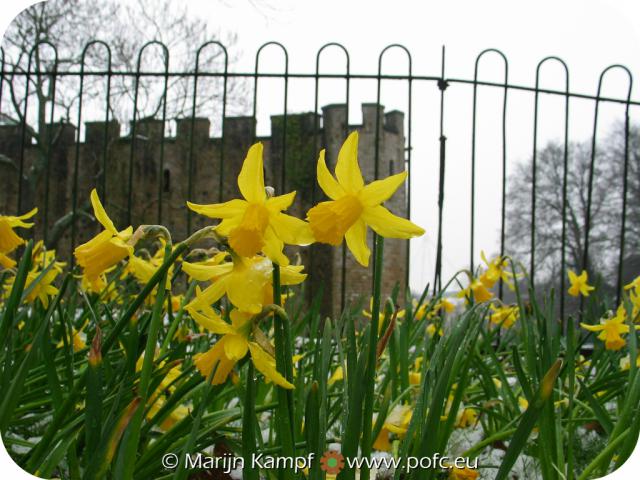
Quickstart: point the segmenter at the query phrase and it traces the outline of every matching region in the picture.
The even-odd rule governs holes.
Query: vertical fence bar
[[[106,206],[107,198],[107,163],[109,144],[109,133],[110,111],[111,107],[110,103],[111,91],[112,65],[112,56],[110,47],[105,42],[98,42],[103,44],[106,47],[108,55],[107,70],[107,80],[105,96],[105,120],[103,140],[102,174],[101,179],[101,190],[102,200]]]
[[[624,153],[623,180],[621,229],[620,236],[620,244],[618,264],[617,293],[617,303],[619,304],[621,300],[622,284],[624,255],[625,247],[626,221],[627,204],[628,182],[629,154],[629,146],[630,124],[629,111],[632,86],[633,79],[629,71],[629,79],[630,79],[628,96],[625,111],[625,130]]]
[[[27,128],[28,99],[29,97],[29,86],[31,71],[32,58],[34,50],[38,48],[39,43],[36,43],[29,53],[26,73],[25,78],[25,84],[24,105],[22,114],[20,151],[17,182],[17,214],[20,214],[22,210],[23,182],[23,177],[25,157]]]
[[[78,96],[78,109],[77,114],[75,154],[74,159],[74,165],[72,177],[72,193],[71,226],[70,261],[73,265],[75,259],[73,252],[76,244],[77,230],[76,226],[77,216],[78,190],[78,185],[79,167],[82,115],[86,57],[88,49],[94,45],[101,45],[105,47],[108,55],[108,70],[111,71],[111,52],[109,46],[105,43],[99,40],[95,40],[87,43],[83,49],[81,56],[80,75],[80,80]],[[103,169],[103,176],[106,176],[106,169]],[[106,112],[108,122],[108,104]],[[108,135],[108,123],[105,134]],[[103,179],[103,190],[104,188],[104,177]]]
[[[628,93],[626,103],[626,113],[627,117],[632,87],[632,75],[628,68],[622,65],[615,64],[609,66],[603,70],[599,78],[596,98],[595,102],[594,121],[591,149],[591,157],[589,167],[589,173],[587,197],[587,205],[585,215],[584,247],[582,263],[582,268],[588,271],[590,267],[589,264],[589,246],[591,223],[591,218],[593,187],[593,181],[595,164],[597,140],[597,131],[599,108],[603,79],[607,72],[614,69],[621,69],[628,75],[629,81]],[[626,215],[626,181],[623,180],[624,199],[623,204],[623,219]],[[621,252],[623,255],[623,244],[621,241]],[[619,274],[618,284],[622,281]],[[581,308],[583,303],[583,297],[581,297]],[[618,269],[620,274],[621,262]],[[625,143],[629,144],[627,137]],[[624,163],[628,163],[627,157]],[[628,130],[627,129],[626,134],[628,138]],[[623,241],[624,232],[621,237]]]
[[[286,192],[286,175],[285,171],[286,159],[286,146],[287,124],[288,89],[288,83],[289,77],[288,70],[289,68],[288,53],[285,47],[279,42],[272,41],[264,44],[259,48],[256,54],[255,65],[254,101],[253,110],[253,116],[255,121],[257,122],[257,99],[259,71],[259,60],[262,50],[268,46],[274,45],[280,48],[283,52],[285,61],[284,78],[284,94],[283,117],[283,124],[282,139],[283,143],[282,154],[282,161],[280,175],[281,193]]]
[[[531,240],[531,249],[530,278],[533,286],[535,275],[535,265],[534,261],[535,247],[535,202],[536,198],[535,193],[536,177],[537,143],[538,101],[540,71],[542,67],[546,62],[554,60],[558,62],[563,67],[565,74],[565,111],[564,134],[563,169],[562,196],[562,222],[561,245],[560,290],[560,318],[564,319],[565,301],[565,287],[566,281],[565,277],[566,259],[566,218],[567,196],[568,162],[569,142],[568,138],[569,114],[569,71],[567,65],[561,58],[554,56],[549,56],[542,59],[538,64],[536,68],[534,109],[534,129],[532,167],[532,175]]]
[[[169,69],[169,52],[166,46],[162,44],[161,46],[163,50],[164,58],[164,79],[162,101],[162,120],[160,144],[160,154],[158,170],[158,201],[157,224],[162,224],[163,202],[163,183],[164,161],[165,133],[165,129],[167,104]]]
[[[45,188],[44,197],[43,220],[43,241],[46,246],[48,241],[49,205],[50,181],[51,157],[51,152],[53,147],[55,110],[55,106],[58,60],[58,53],[56,47],[47,42],[54,49],[54,63],[49,85],[51,95],[50,99],[51,103],[51,110],[50,114],[49,127],[45,127],[46,134],[45,161]],[[42,139],[43,132],[39,132]],[[61,119],[61,129],[63,128]],[[37,74],[40,75],[40,70]],[[46,102],[45,109],[46,111]]]
[[[199,68],[201,52],[209,45],[216,45],[222,49],[224,56],[223,98],[222,112],[221,135],[220,160],[218,191],[218,201],[222,203],[223,191],[224,159],[224,120],[226,113],[227,80],[228,68],[228,54],[225,46],[217,41],[208,41],[200,46],[196,54],[194,73],[194,83],[192,97],[192,108],[189,143],[188,164],[188,201],[194,201],[193,194],[193,161],[194,139],[194,133],[197,103],[197,87],[200,74]],[[191,225],[192,213],[191,209],[187,209],[187,235],[191,234],[192,229]]]
[[[1,55],[0,67],[0,114],[2,110],[2,104],[4,84],[4,78],[6,65],[5,62],[5,53],[4,48],[3,49],[0,45],[0,57]]]
[[[472,132],[471,175],[470,239],[470,270],[473,275],[474,267],[475,218],[475,199],[476,141],[476,124],[477,102],[478,70],[480,59],[486,54],[492,52],[497,54],[503,59],[505,75],[504,84],[503,109],[502,122],[502,149],[503,153],[502,190],[501,255],[504,251],[505,214],[506,194],[506,111],[508,80],[508,61],[504,53],[497,49],[491,48],[483,50],[476,58],[474,70],[473,93]],[[502,296],[502,287],[500,287],[500,296]]]
[[[379,157],[380,155],[380,125],[381,117],[380,113],[382,70],[382,61],[385,53],[391,49],[396,48],[400,49],[406,54],[408,63],[408,113],[408,130],[407,139],[408,145],[407,168],[410,172],[411,164],[411,154],[412,146],[411,142],[412,90],[412,58],[408,49],[404,46],[400,44],[392,44],[385,47],[381,52],[378,59],[377,89],[376,104],[376,111],[374,157],[374,180],[378,180],[380,173]],[[409,268],[409,244],[410,240],[406,240],[407,244],[407,252],[405,260],[405,288],[408,288]],[[410,217],[410,198],[411,192],[410,187],[411,177],[409,174],[409,179],[407,193],[407,201],[405,205],[407,216]],[[373,254],[373,258],[376,258],[375,252],[376,250],[375,232],[374,231]],[[403,168],[405,162],[403,158]]]
[[[314,123],[314,140],[317,153],[320,149],[319,132],[319,85],[320,73],[319,73],[321,53],[328,47],[336,47],[340,49],[344,52],[346,61],[346,89],[345,93],[346,109],[346,115],[344,133],[345,139],[349,133],[350,86],[350,59],[348,51],[342,44],[333,42],[323,45],[318,51],[316,57],[316,66],[314,90],[314,110],[315,114]],[[346,253],[347,249],[346,242],[343,242],[341,248],[341,295],[340,299],[341,311],[343,311],[346,305]],[[316,181],[312,185],[312,190],[311,205],[315,204],[317,195]],[[310,256],[310,270],[314,272],[315,264],[313,255]],[[312,173],[312,178],[316,177],[315,164]],[[313,298],[313,291],[311,291],[310,298]]]
[[[134,107],[131,125],[131,141],[128,174],[127,209],[126,224],[131,225],[132,219],[133,197],[133,168],[135,156],[135,152],[137,129],[137,123],[139,92],[139,86],[141,74],[141,62],[144,51],[149,47],[153,45],[158,45],[162,49],[166,73],[168,69],[169,57],[168,48],[161,41],[154,40],[144,44],[139,50],[137,59],[135,75],[134,98]],[[164,117],[163,122],[161,136],[161,142],[164,143]],[[166,87],[163,96],[163,103],[166,103]],[[162,171],[160,174],[159,181],[162,177]],[[161,153],[163,148],[161,145]],[[162,157],[160,162],[162,165]]]
[[[434,278],[433,293],[434,297],[442,287],[441,275],[442,265],[442,240],[443,236],[442,232],[443,214],[445,191],[446,142],[447,138],[444,134],[444,95],[449,83],[445,80],[445,47],[443,44],[441,56],[441,76],[437,84],[440,91],[439,142],[439,179],[438,202],[438,230],[436,252],[435,273]]]

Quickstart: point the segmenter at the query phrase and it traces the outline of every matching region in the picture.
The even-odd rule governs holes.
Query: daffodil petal
[[[29,219],[32,217],[38,212],[38,208],[35,208],[30,211],[22,215],[18,216],[12,216],[4,217],[8,222],[10,226],[14,228],[16,227],[29,228],[33,227],[34,223],[29,222],[29,223],[23,221]]]
[[[346,231],[345,238],[346,242],[349,249],[359,263],[363,266],[367,267],[369,262],[370,251],[367,244],[367,234],[365,222],[361,219],[360,219]]]
[[[187,202],[188,208],[195,212],[208,217],[224,219],[243,215],[249,203],[244,200],[240,199],[235,199],[227,202],[216,204],[203,205]]]
[[[193,279],[200,281],[207,281],[228,273],[232,271],[233,267],[233,263],[231,262],[215,265],[208,265],[200,263],[191,263],[186,261],[182,263],[182,270],[186,273]]]
[[[589,331],[595,332],[600,331],[604,329],[604,325],[591,325],[584,323],[580,323],[580,326],[585,329]]]
[[[314,237],[309,224],[301,219],[282,213],[279,213],[270,215],[270,225],[274,230],[276,235],[285,243],[291,245],[308,245],[314,242]]]
[[[216,314],[212,316],[209,310],[209,315],[205,315],[199,312],[194,308],[190,308],[188,311],[192,318],[200,325],[211,332],[217,334],[231,334],[235,332],[229,323],[224,322],[220,316]]]
[[[251,354],[252,360],[257,370],[261,372],[264,376],[275,384],[287,389],[292,389],[295,387],[283,377],[276,369],[275,360],[256,343],[252,342],[249,342],[249,347]]]
[[[286,194],[269,198],[266,202],[266,206],[270,211],[275,212],[280,212],[289,208],[293,202],[296,195],[296,191],[293,191]]]
[[[340,184],[347,192],[355,193],[364,187],[364,182],[357,159],[358,149],[358,132],[356,131],[350,134],[343,144],[339,152],[338,158],[335,171],[337,179]]]
[[[227,295],[232,304],[236,306],[240,310],[251,313],[259,313],[262,309],[262,304],[264,297],[265,284],[269,282],[267,276],[263,279],[259,274],[254,274],[250,276],[242,274],[232,274],[225,278],[227,281]]]
[[[225,336],[225,340],[224,347],[225,354],[229,359],[237,361],[241,360],[246,354],[248,350],[248,344],[247,340],[240,335],[233,334]]]
[[[263,148],[262,143],[255,143],[249,150],[245,159],[240,173],[238,176],[238,186],[242,194],[247,201],[252,202],[261,203],[265,201],[266,197],[263,166]]]
[[[420,236],[425,233],[424,229],[414,224],[408,220],[397,216],[393,214],[383,206],[379,206],[365,208],[361,217],[375,232],[384,237],[393,238],[400,238],[407,239],[413,237]]]
[[[228,277],[223,277],[205,289],[193,300],[184,308],[188,311],[192,310],[206,309],[221,298],[224,294],[226,290],[228,281],[227,282]]]
[[[118,232],[112,221],[108,216],[98,196],[96,188],[91,191],[90,198],[91,202],[94,212],[96,218],[103,226],[107,230],[111,232],[117,236]]]
[[[363,205],[367,207],[372,207],[380,204],[388,200],[405,181],[408,173],[406,171],[390,176],[384,179],[374,181],[363,188],[359,195],[359,198]]]
[[[333,176],[328,169],[325,160],[325,151],[323,148],[319,155],[317,166],[317,181],[323,191],[330,199],[335,200],[346,194],[344,189]]]
[[[289,265],[285,267],[281,267],[280,271],[281,277],[280,275],[281,285],[296,285],[302,283],[306,279],[307,275],[301,272],[305,267],[302,265]]]
[[[288,265],[290,260],[283,254],[284,242],[279,238],[271,227],[268,227],[265,231],[264,239],[265,243],[262,250],[266,256],[279,265],[284,266]]]

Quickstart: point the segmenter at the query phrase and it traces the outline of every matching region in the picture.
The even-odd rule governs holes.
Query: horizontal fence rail
[[[533,109],[533,141],[531,159],[530,225],[528,273],[532,283],[538,281],[536,269],[537,229],[544,220],[536,217],[539,201],[538,181],[540,162],[539,127],[541,123],[539,101],[541,94],[563,98],[563,127],[557,132],[562,150],[561,231],[557,245],[562,273],[568,266],[568,237],[570,228],[581,228],[581,262],[573,268],[592,269],[593,192],[598,166],[599,109],[603,103],[624,105],[623,166],[615,287],[618,297],[623,281],[629,230],[629,194],[633,159],[640,154],[632,150],[630,108],[640,106],[640,100],[632,99],[633,75],[627,67],[613,64],[601,72],[595,95],[570,91],[570,69],[560,57],[544,57],[536,66],[534,87],[509,83],[509,59],[498,49],[486,49],[476,56],[473,79],[446,77],[445,51],[443,46],[439,75],[419,75],[413,72],[411,51],[398,43],[385,47],[378,56],[377,73],[352,73],[349,51],[340,43],[327,43],[316,53],[315,72],[289,72],[289,55],[284,45],[268,41],[256,51],[254,72],[230,72],[227,48],[216,40],[199,46],[192,71],[170,71],[170,50],[158,40],[146,43],[137,53],[135,71],[113,68],[111,46],[97,39],[85,45],[76,63],[62,70],[55,45],[44,41],[33,46],[25,65],[12,65],[7,51],[1,50],[0,115],[7,133],[0,140],[0,153],[13,162],[16,170],[4,167],[5,183],[15,190],[0,198],[1,213],[22,213],[34,205],[41,209],[44,241],[64,237],[70,261],[72,248],[87,237],[82,236],[88,188],[95,185],[104,201],[121,194],[119,218],[127,225],[142,219],[138,212],[143,199],[156,207],[151,219],[148,211],[143,215],[145,222],[171,222],[178,216],[184,217],[184,235],[194,231],[196,218],[186,207],[176,212],[168,204],[174,182],[186,184],[183,201],[201,197],[203,175],[217,176],[207,203],[222,202],[233,197],[232,185],[247,147],[259,138],[256,128],[263,80],[281,80],[278,94],[282,97],[281,112],[274,112],[269,148],[274,161],[269,176],[278,194],[297,188],[304,208],[322,199],[315,182],[315,158],[322,147],[335,162],[339,142],[355,127],[350,120],[354,81],[376,82],[374,103],[366,106],[373,114],[370,176],[370,181],[407,168],[410,180],[395,212],[410,217],[415,208],[415,187],[422,179],[411,176],[416,162],[426,161],[414,155],[418,133],[413,122],[417,111],[429,111],[438,127],[436,162],[437,193],[437,232],[429,232],[436,240],[432,287],[436,291],[442,284],[445,208],[452,199],[446,193],[447,141],[445,120],[452,84],[472,87],[471,128],[467,165],[470,175],[469,230],[470,234],[468,267],[472,272],[478,265],[476,239],[478,199],[477,178],[478,97],[482,86],[500,92],[500,169],[496,173],[500,195],[499,255],[511,254],[507,239],[509,124],[510,100],[514,92],[531,93]],[[584,219],[569,218],[568,172],[571,166],[570,114],[574,99],[593,102],[593,122]],[[252,103],[245,132],[234,130],[240,123],[227,115],[233,105],[229,87],[232,81],[249,81]],[[392,112],[383,115],[381,110],[385,81],[402,82],[406,89],[401,128],[393,124]],[[115,131],[114,82],[129,81],[129,133],[123,138]],[[313,111],[306,117],[293,115],[290,106],[290,92],[293,81],[313,80]],[[323,80],[344,80],[342,107],[328,112],[339,120],[331,124],[320,103]],[[350,297],[347,291],[349,256],[344,246],[334,264],[341,268],[332,279],[340,279],[333,301],[344,307]],[[216,115],[203,120],[199,115],[202,83],[216,81]],[[175,119],[168,110],[172,84],[182,80],[187,82],[183,99],[188,116]],[[621,71],[628,77],[628,87],[617,97],[603,96],[603,86],[611,71]],[[547,64],[558,64],[564,73],[563,89],[542,88],[539,81]],[[481,80],[482,67],[489,55],[500,61],[502,82]],[[438,93],[438,109],[415,102],[415,88],[424,84]],[[64,94],[74,93],[74,100],[66,111],[67,131],[57,119],[63,111],[56,99],[64,80],[74,85],[64,87]],[[340,73],[322,73],[323,60],[328,50],[343,58],[344,68]],[[280,72],[263,72],[261,58],[266,48],[281,55]],[[399,273],[403,284],[408,286],[410,263],[409,243],[402,241]],[[387,72],[385,57],[391,52],[405,57],[406,71]],[[311,270],[325,268],[326,252],[319,247],[306,260]],[[40,158],[44,174],[41,185],[28,186],[35,159]],[[204,51],[217,50],[222,59],[213,71],[200,60]],[[176,180],[167,169],[168,156],[179,156],[185,167]],[[398,133],[402,158],[389,162],[391,141],[394,127]],[[205,168],[201,165],[205,148],[214,148],[217,165]],[[87,67],[88,51],[102,51],[103,66]],[[144,116],[143,97],[157,96],[157,105],[151,116]],[[68,204],[63,201],[60,182],[72,179]],[[152,183],[153,200],[139,193],[140,182]],[[144,67],[145,59],[155,48],[157,69]],[[56,146],[67,134],[69,147],[62,156]],[[167,124],[176,120],[176,139],[167,135]],[[220,138],[208,138],[211,119]],[[565,294],[560,295],[560,316],[565,316]],[[559,279],[560,292],[566,292],[565,273]],[[124,154],[114,167],[113,149]],[[101,129],[82,127],[87,118]],[[83,171],[91,156],[93,172]],[[47,99],[38,97],[47,82]],[[69,162],[70,168],[61,168],[61,162]],[[300,161],[302,150],[309,158]],[[145,84],[149,81],[157,82],[153,88]],[[504,292],[500,283],[500,299]]]

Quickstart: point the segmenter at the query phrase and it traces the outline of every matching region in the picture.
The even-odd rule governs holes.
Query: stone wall
[[[178,241],[210,220],[189,211],[184,203],[188,199],[195,203],[215,203],[239,196],[236,178],[249,146],[255,141],[255,120],[251,117],[230,117],[225,119],[222,138],[210,138],[210,120],[202,118],[176,120],[176,136],[163,138],[163,123],[155,119],[142,119],[137,122],[134,141],[131,135],[121,137],[121,126],[116,122],[85,122],[85,141],[76,145],[76,127],[67,123],[47,126],[53,134],[49,156],[36,146],[27,134],[23,152],[20,126],[0,125],[0,153],[18,165],[23,153],[25,178],[21,214],[35,205],[41,209],[36,221],[35,237],[44,238],[46,224],[50,243],[56,229],[63,232],[55,245],[61,257],[69,258],[71,250],[71,229],[54,228],[54,223],[71,211],[75,172],[77,176],[77,203],[79,210],[90,213],[89,192],[106,180],[105,206],[118,228],[148,223],[161,223],[167,226]],[[306,212],[313,204],[326,199],[314,180],[318,151],[324,147],[329,168],[333,171],[339,148],[349,132],[359,130],[359,161],[366,183],[374,180],[376,121],[379,126],[378,164],[380,178],[404,170],[404,114],[397,111],[384,113],[384,107],[373,104],[363,104],[363,125],[346,125],[347,113],[345,104],[324,106],[321,117],[313,113],[289,114],[285,125],[284,116],[272,116],[270,138],[256,138],[264,144],[265,174],[266,182],[274,187],[277,194],[296,189],[298,198],[288,213],[304,218]],[[323,289],[323,314],[336,314],[342,305],[343,247],[315,246],[303,249],[288,248],[288,254],[300,258],[311,275],[307,288],[309,298]],[[402,240],[385,240],[384,293],[389,294],[396,282],[404,283],[407,242]],[[348,251],[345,258],[346,290],[345,305],[356,301],[371,292],[371,270],[359,266]],[[16,214],[18,170],[6,162],[0,162],[0,213]],[[98,231],[98,225],[87,215],[83,215],[77,223],[76,244],[84,242]],[[385,206],[398,215],[406,216],[406,190],[402,187]],[[46,174],[37,179],[29,173],[36,162],[45,163],[49,161],[48,186]],[[131,209],[129,213],[129,174],[131,170]],[[191,187],[189,181],[188,168],[192,168]]]

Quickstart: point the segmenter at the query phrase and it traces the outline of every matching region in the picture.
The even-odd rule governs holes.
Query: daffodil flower
[[[508,266],[508,260],[504,257],[498,256],[489,261],[486,256],[484,251],[481,251],[481,258],[487,266],[487,268],[482,274],[479,279],[487,288],[492,288],[497,281],[501,280],[509,286],[509,288],[513,288],[511,283],[512,273],[507,270]]]
[[[476,410],[470,407],[466,407],[459,412],[456,419],[455,428],[466,428],[477,425],[478,420],[478,414]]]
[[[338,366],[331,376],[328,381],[328,385],[330,386],[339,381],[341,381],[344,379],[344,375],[342,366]]]
[[[164,261],[165,247],[166,243],[164,240],[160,240],[160,246],[151,258],[146,259],[136,255],[132,255],[130,256],[126,267],[121,277],[124,278],[128,275],[133,276],[140,285],[144,285],[148,283],[159,268],[160,268]],[[168,269],[165,289],[170,290],[171,288],[171,278],[173,274],[173,265]]]
[[[628,355],[620,359],[619,364],[621,371],[625,371],[630,369],[631,363],[630,355]],[[639,369],[640,367],[640,356],[636,356],[636,365]]]
[[[194,356],[194,362],[196,367],[206,379],[215,371],[211,380],[213,385],[224,383],[229,375],[235,364],[241,360],[249,353],[252,361],[258,371],[262,373],[266,379],[286,389],[295,388],[277,371],[275,360],[269,353],[265,351],[259,343],[250,340],[253,328],[253,314],[234,309],[230,312],[231,324],[227,323],[216,314],[204,314],[194,310],[190,312],[195,321],[208,330],[216,334],[223,335],[210,350],[204,353],[199,353]]]
[[[490,321],[494,324],[506,329],[511,328],[519,316],[519,310],[518,306],[501,306],[497,307],[492,304],[490,307],[493,312],[490,317]]]
[[[226,294],[230,302],[240,310],[255,314],[259,313],[264,305],[273,303],[272,270],[271,260],[261,256],[248,258],[232,255],[232,262],[226,262],[215,265],[183,262],[182,268],[190,277],[199,281],[213,281],[212,285],[197,294],[195,299],[190,302],[185,308],[190,311],[194,309],[205,311],[214,303]],[[301,265],[281,267],[280,278],[281,285],[295,285],[304,281],[306,274],[301,273],[304,267]]]
[[[600,332],[597,338],[605,342],[605,349],[615,351],[619,350],[626,345],[626,341],[622,338],[622,334],[626,334],[629,333],[630,329],[629,325],[625,324],[626,312],[622,304],[618,309],[616,314],[607,319],[601,319],[600,324],[598,325],[591,325],[584,323],[580,323],[581,327],[589,331],[596,332]],[[640,330],[640,325],[635,328]]]
[[[36,208],[21,216],[6,216],[0,215],[0,265],[6,268],[12,268],[16,266],[16,261],[7,256],[19,246],[25,243],[24,239],[15,233],[14,228],[32,228],[34,224],[23,221],[29,219],[37,213],[38,209]]]
[[[640,276],[637,276],[635,279],[628,284],[627,283],[624,287],[625,290],[635,289],[640,291]]]
[[[588,274],[584,269],[579,276],[573,270],[569,270],[568,275],[571,285],[568,291],[569,295],[577,297],[581,294],[586,297],[589,296],[590,291],[594,290],[595,287],[588,285]]]
[[[176,388],[176,383],[182,373],[179,365],[175,365],[162,375],[159,385],[154,392],[149,395],[147,406],[146,416],[147,420],[152,420],[161,410],[167,403],[165,396],[169,396],[175,392]],[[163,418],[159,424],[160,429],[166,431],[173,427],[177,423],[188,415],[191,410],[185,405],[174,405],[170,412]],[[144,352],[136,363],[136,371],[141,371],[144,359]],[[166,362],[161,361],[156,366],[157,370],[164,369]]]
[[[466,467],[461,468],[452,465],[448,470],[448,480],[475,480],[479,477],[479,473],[477,470]]]
[[[237,180],[243,199],[235,199],[221,204],[199,205],[187,201],[188,208],[208,217],[222,220],[216,228],[217,233],[228,238],[229,245],[239,256],[252,257],[261,252],[274,262],[282,266],[288,265],[289,261],[283,253],[284,244],[299,245],[307,245],[314,241],[307,222],[282,213],[292,205],[296,192],[269,198],[265,188],[263,168],[263,146],[259,142],[250,148]]]
[[[72,327],[71,338],[67,335],[67,342],[71,343],[74,352],[78,352],[83,350],[87,347],[86,340],[86,335],[84,332],[84,330],[88,324],[88,320],[84,322],[79,331]],[[55,348],[64,348],[64,340],[61,339],[57,344]]]
[[[389,440],[390,434],[394,434],[400,438],[404,437],[406,433],[413,414],[413,410],[410,405],[402,404],[397,404],[388,415],[379,434],[374,443],[373,446],[376,450],[383,451],[391,451],[391,444]]]
[[[119,232],[115,227],[112,221],[108,216],[101,203],[95,189],[93,188],[90,197],[96,219],[101,223],[105,230],[100,233],[87,242],[75,248],[74,254],[88,281],[92,284],[92,288],[97,291],[104,287],[103,280],[101,274],[125,258],[133,253],[133,247],[127,244],[133,232],[131,225]]]
[[[457,294],[458,297],[467,299],[468,300],[473,299],[477,303],[481,303],[489,300],[493,298],[493,294],[488,290],[487,286],[483,282],[478,279],[471,279],[470,284],[464,289]]]
[[[364,309],[362,311],[363,316],[364,316],[370,319],[372,318],[373,302],[373,297],[370,297],[369,307],[369,311],[368,311]],[[398,310],[396,315],[396,319],[400,319],[404,318],[406,311],[406,310],[402,309],[404,310]],[[383,327],[385,326],[383,321],[380,321],[378,327],[378,334],[380,335],[382,332]]]
[[[381,204],[390,198],[404,182],[407,176],[407,171],[365,185],[357,160],[358,144],[358,132],[352,132],[340,149],[335,171],[336,178],[329,172],[325,160],[325,149],[320,152],[317,167],[317,182],[331,200],[319,203],[308,211],[307,218],[316,241],[338,246],[344,238],[350,251],[361,265],[368,266],[370,252],[367,242],[367,226],[371,227],[379,236],[406,239],[423,235],[424,230],[406,219],[394,215]]]

